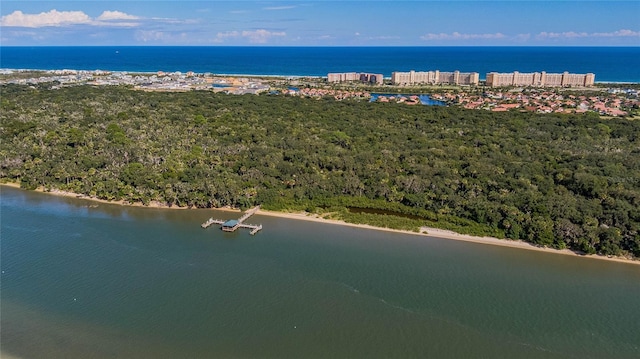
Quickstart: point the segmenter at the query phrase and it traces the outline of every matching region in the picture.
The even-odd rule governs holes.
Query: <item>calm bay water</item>
[[[636,358],[640,356],[640,266],[453,241],[260,216],[251,219],[266,228],[254,237],[243,231],[227,234],[215,228],[201,229],[199,224],[212,215],[222,218],[237,217],[233,213],[204,210],[170,210],[120,207],[2,187],[1,203],[1,352],[23,358],[114,357],[146,358],[263,357],[325,357],[550,358]]]
[[[0,47],[0,67],[18,69],[62,69],[128,71],[138,72],[179,71],[211,72],[221,74],[248,74],[310,76],[325,76],[330,72],[367,72],[380,73],[389,78],[392,71],[425,71],[434,70],[447,71],[478,72],[483,80],[487,72],[528,72],[545,71],[549,72],[596,73],[596,82],[640,82],[640,47],[172,47]]]

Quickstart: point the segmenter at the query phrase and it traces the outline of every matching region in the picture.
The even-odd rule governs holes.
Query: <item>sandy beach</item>
[[[256,214],[287,219],[300,220],[359,228],[422,236],[426,238],[432,237],[436,238],[456,240],[488,245],[492,245],[537,251],[554,254],[566,255],[583,258],[603,260],[640,265],[640,260],[636,260],[620,257],[597,255],[585,255],[574,252],[568,249],[557,249],[545,247],[539,247],[524,241],[509,240],[492,237],[481,237],[461,234],[451,231],[428,227],[421,227],[420,232],[416,232],[405,230],[400,230],[361,224],[348,223],[340,220],[329,219],[323,218],[317,215],[304,212],[294,213],[280,212],[264,210],[260,209]],[[165,204],[153,201],[148,205],[139,202],[135,203],[126,202],[121,200],[117,201],[112,201],[99,199],[88,196],[55,189],[49,191],[38,187],[37,192],[45,193],[60,196],[88,200],[100,203],[139,207],[183,210],[191,208],[187,207],[169,206]],[[215,208],[215,210],[236,212],[240,213],[240,209],[226,208]],[[0,183],[0,186],[7,186],[15,188],[20,188],[19,184],[15,183]]]
[[[147,206],[141,202],[130,202],[122,200],[106,200],[93,197],[86,195],[55,189],[48,190],[44,188],[40,187],[33,191],[37,192],[49,194],[57,196],[74,198],[87,200],[100,203],[136,207],[155,208],[164,209],[181,210],[194,209],[190,207],[170,206],[156,201],[151,201]],[[0,183],[0,186],[6,186],[14,188],[20,188],[19,183],[7,182],[5,183]],[[214,209],[220,211],[241,212],[240,210],[228,207],[222,207]]]
[[[461,241],[515,248],[538,251],[548,253],[566,255],[590,259],[596,259],[626,263],[640,265],[640,261],[622,257],[618,257],[597,255],[583,255],[572,251],[568,249],[557,249],[545,247],[539,247],[523,241],[508,240],[491,237],[480,237],[461,234],[451,231],[428,227],[421,227],[421,232],[417,232],[378,227],[369,225],[348,223],[343,221],[321,218],[317,216],[305,213],[288,213],[260,210],[257,214],[282,218],[311,221],[315,222],[347,226],[358,228],[377,230],[436,238],[457,240]]]

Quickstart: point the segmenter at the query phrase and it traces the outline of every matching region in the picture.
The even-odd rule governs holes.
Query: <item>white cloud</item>
[[[48,12],[44,12],[37,14],[25,14],[20,11],[14,11],[13,13],[0,17],[0,26],[24,27],[35,28],[53,26],[63,26],[79,24],[89,24],[93,21],[88,15],[81,11],[58,11],[54,9]]]
[[[133,27],[140,24],[125,20],[137,20],[139,17],[118,11],[104,11],[101,15],[94,19],[81,11],[58,11],[54,9],[47,12],[43,12],[38,14],[25,14],[20,11],[16,11],[0,18],[0,26],[7,27],[25,27],[30,28],[53,27],[57,27],[77,25],[105,26]]]
[[[153,17],[147,19],[155,22],[159,22],[167,24],[196,24],[200,22],[199,20],[193,19],[180,19],[170,18]]]
[[[241,32],[237,31],[218,32],[216,36],[212,41],[216,43],[221,43],[228,39],[235,38],[243,38],[247,39],[251,43],[266,43],[270,38],[275,37],[282,37],[286,36],[286,32],[274,32],[263,29],[251,31],[246,30]]]
[[[221,38],[236,37],[240,36],[240,33],[237,31],[228,31],[226,32],[219,32],[217,35],[217,37]]]
[[[104,11],[101,15],[97,17],[97,20],[101,21],[118,20],[135,20],[139,19],[139,17],[122,12],[118,11]]]
[[[236,38],[240,36],[240,33],[237,31],[229,31],[225,32],[218,32],[216,36],[213,40],[213,42],[217,43],[221,43],[225,41],[226,39],[231,38]]]
[[[435,41],[482,40],[510,40],[516,42],[527,42],[531,40],[568,40],[594,38],[619,38],[640,37],[640,31],[635,31],[627,29],[622,29],[617,31],[592,33],[571,31],[561,32],[543,32],[533,35],[528,33],[524,33],[513,35],[507,35],[500,33],[486,33],[482,34],[464,33],[455,32],[451,33],[430,33],[419,37],[425,41]]]
[[[297,6],[276,6],[272,7],[267,7],[263,8],[263,10],[274,11],[279,10],[283,10],[292,9],[296,7]]]
[[[143,30],[136,32],[136,39],[140,41],[146,42],[153,41],[160,41],[165,40],[167,36],[168,35],[161,31],[157,31],[151,30],[149,31]]]
[[[266,43],[270,38],[275,37],[282,37],[286,36],[286,32],[273,32],[263,29],[252,31],[243,31],[241,36],[248,38],[250,43]]]
[[[381,36],[376,36],[366,38],[369,40],[394,40],[401,39],[401,37],[399,36],[392,36],[385,35]]]
[[[155,43],[160,42],[170,43],[181,42],[183,43],[189,40],[188,36],[185,32],[179,33],[167,32],[163,31],[147,30],[140,30],[136,32],[135,36],[138,41]]]
[[[486,34],[469,34],[454,32],[450,34],[444,33],[430,33],[419,37],[423,40],[429,41],[438,40],[458,40],[493,39],[503,39],[507,37],[502,33]]]
[[[55,36],[53,31],[45,31],[47,32],[40,31],[18,30],[6,30],[2,32],[3,38],[2,43],[8,43],[12,41],[24,39],[38,41],[46,41],[50,40],[52,36],[56,37]]]
[[[634,31],[627,29],[622,29],[617,31],[606,33],[594,33],[593,36],[598,37],[640,37],[640,31]]]
[[[536,39],[566,39],[587,38],[610,37],[640,37],[640,32],[627,29],[621,29],[621,30],[610,32],[589,33],[585,32],[576,32],[572,31],[566,32],[542,32],[536,35]]]
[[[622,29],[617,31],[606,33],[594,33],[593,36],[598,37],[640,37],[640,31],[634,31],[627,29]]]
[[[556,32],[542,32],[537,35],[536,38],[541,39],[556,39],[560,38],[569,39],[585,37],[586,37],[590,36],[585,32],[578,33],[576,32],[571,31],[569,32],[564,32],[560,33]]]

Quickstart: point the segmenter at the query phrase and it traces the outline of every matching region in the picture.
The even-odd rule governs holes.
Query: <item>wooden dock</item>
[[[206,228],[212,225],[213,224],[217,224],[222,225],[225,221],[212,218],[210,218],[205,222],[201,224],[202,229],[203,228]]]
[[[224,231],[232,232],[239,228],[244,228],[251,229],[250,235],[254,235],[262,229],[262,225],[255,225],[242,223],[254,214],[260,209],[260,206],[257,206],[245,212],[239,219],[235,220],[222,220],[218,219],[210,218],[205,222],[201,224],[201,228],[207,228],[212,225],[215,224],[221,225],[221,229]]]
[[[259,204],[258,206],[246,211],[244,215],[237,220],[239,221],[237,222],[242,223],[251,216],[257,212],[260,208]]]
[[[240,224],[239,227],[244,228],[251,229],[251,230],[250,234],[253,235],[262,229],[262,225],[241,224]]]

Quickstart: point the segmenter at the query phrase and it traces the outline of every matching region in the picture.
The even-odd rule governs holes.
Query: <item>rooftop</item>
[[[238,220],[232,219],[227,221],[222,224],[222,227],[234,227],[238,225],[239,224]]]

